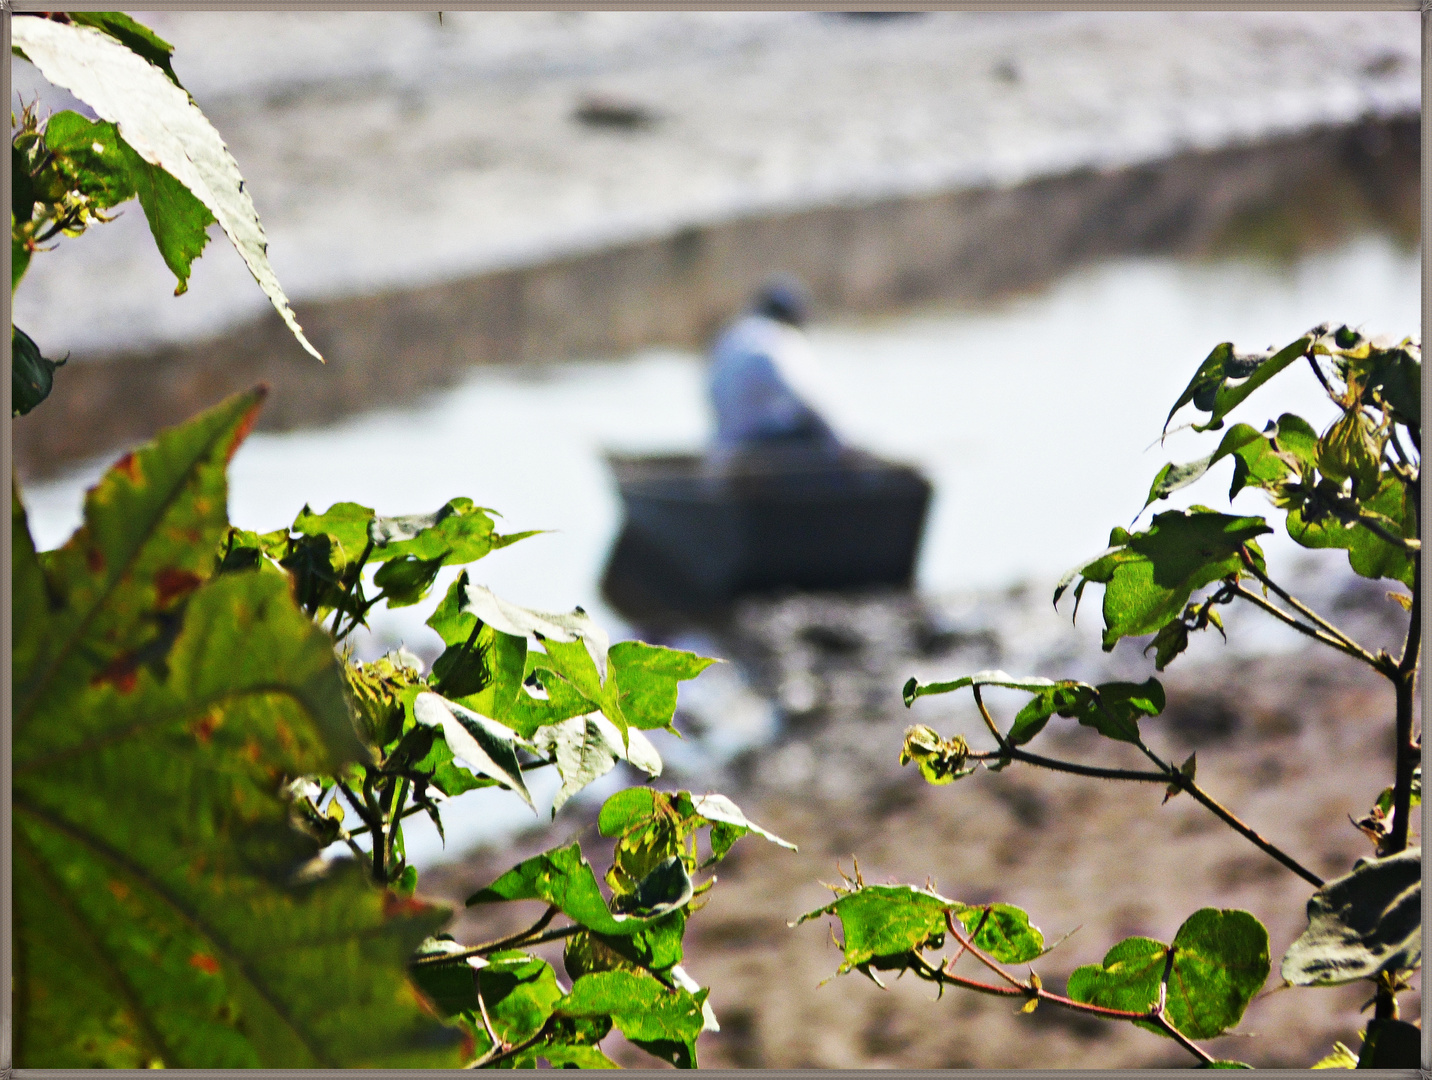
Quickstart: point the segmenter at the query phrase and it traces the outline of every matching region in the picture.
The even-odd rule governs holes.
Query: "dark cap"
[[[753,310],[758,314],[798,327],[803,326],[809,318],[810,304],[809,294],[802,283],[794,276],[782,274],[769,279],[757,293],[753,303]]]

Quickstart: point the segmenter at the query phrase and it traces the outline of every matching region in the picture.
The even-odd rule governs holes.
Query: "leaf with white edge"
[[[623,749],[621,733],[601,714],[589,714],[539,728],[532,737],[533,744],[543,753],[554,759],[563,784],[553,802],[553,814],[573,795],[614,768],[617,760],[626,760],[653,777],[661,775],[663,764],[655,748],[640,731],[630,730],[628,746]]]
[[[418,693],[413,703],[414,716],[420,724],[440,728],[451,751],[474,771],[484,774],[510,788],[535,810],[535,806],[523,780],[515,748],[516,733],[503,725],[429,691]]]
[[[1377,975],[1381,972],[1412,970],[1421,964],[1421,850],[1411,849],[1386,858],[1359,860],[1351,873],[1324,884],[1307,902],[1308,928],[1289,948],[1282,961],[1281,976],[1292,985],[1336,985]]]
[[[952,681],[922,684],[912,677],[905,685],[902,696],[907,707],[911,705],[916,698],[947,693],[967,687],[991,685],[1034,692],[1056,685],[1055,681],[1042,677],[1014,677],[1000,670],[985,670]]]
[[[237,165],[220,136],[189,96],[162,69],[99,29],[33,17],[11,19],[12,44],[52,83],[67,90],[90,106],[101,118],[117,125],[123,138],[144,160],[165,170],[198,198],[212,213],[291,332],[310,355],[323,359],[305,337],[268,260],[266,237]]]
[[[692,804],[697,814],[711,823],[721,823],[751,832],[777,845],[792,851],[798,850],[797,846],[768,831],[750,820],[738,806],[726,796],[715,793],[701,796],[692,796]]]
[[[470,583],[461,610],[475,616],[499,632],[523,637],[536,634],[557,643],[569,643],[581,640],[590,654],[601,680],[606,678],[609,637],[579,606],[569,613],[546,613],[524,608],[498,597],[485,587]]]
[[[692,898],[694,887],[680,855],[672,855],[658,864],[638,882],[634,893],[619,898],[622,902],[622,910],[650,918],[666,915],[686,905]]]

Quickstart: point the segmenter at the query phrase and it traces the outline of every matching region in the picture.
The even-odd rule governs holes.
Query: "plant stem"
[[[1245,546],[1240,549],[1240,556],[1245,566],[1254,577],[1311,622],[1315,627],[1308,627],[1253,592],[1235,583],[1235,593],[1253,602],[1268,612],[1296,629],[1352,656],[1387,674],[1387,669],[1379,660],[1360,646],[1350,637],[1271,580],[1256,564]]]
[[[393,861],[393,854],[402,816],[401,812],[407,799],[410,783],[409,779],[404,777],[398,787],[396,797],[391,801],[388,812],[389,822],[385,846],[385,859],[390,867]]]
[[[1015,748],[1010,748],[1004,752],[973,752],[968,755],[972,760],[1009,759],[1056,771],[1095,778],[1160,783],[1169,783],[1168,776],[1164,773],[1096,767],[1046,757]]]
[[[552,905],[533,925],[522,931],[457,952],[436,954],[417,958],[410,962],[411,966],[430,966],[444,963],[465,961],[469,958],[523,943],[529,938],[540,933],[549,924],[560,910]],[[574,926],[569,929],[573,933],[581,927]]]
[[[980,992],[999,996],[1028,998],[1046,1001],[1074,1011],[1112,1020],[1142,1021],[1154,1024],[1205,1064],[1211,1064],[1214,1059],[1175,1028],[1164,1015],[1163,999],[1166,994],[1166,983],[1172,967],[1172,948],[1166,961],[1159,1002],[1146,1012],[1113,1009],[1082,1002],[1047,991],[1031,982],[1021,982],[956,930],[951,913],[946,912],[946,922],[951,934],[962,947],[960,955],[967,951],[1011,985],[1004,987],[956,975],[948,969],[948,962],[936,970],[922,961],[922,976],[937,982],[950,982]]]
[[[1410,800],[1413,771],[1419,756],[1413,736],[1413,725],[1416,701],[1415,694],[1420,648],[1421,622],[1421,555],[1414,557],[1414,582],[1409,626],[1402,654],[1396,669],[1396,748],[1392,830],[1386,844],[1386,854],[1395,854],[1407,848],[1410,823]]]
[[[1316,887],[1321,887],[1324,883],[1323,879],[1300,864],[1290,856],[1264,838],[1212,798],[1195,783],[1176,770],[1172,770],[1168,778],[1168,782],[1176,784],[1236,831],[1287,868]]]
[[[353,615],[353,620],[344,632],[340,635],[337,631],[346,607],[361,576],[361,572],[374,547],[374,543],[370,536],[353,570],[342,600],[335,613],[331,631],[334,635],[336,641],[340,641],[357,626],[357,616]]]

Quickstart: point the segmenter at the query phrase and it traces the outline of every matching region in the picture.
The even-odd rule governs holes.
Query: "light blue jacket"
[[[806,448],[837,454],[842,445],[826,421],[798,395],[781,372],[782,353],[792,348],[792,336],[800,332],[766,316],[746,315],[725,330],[712,346],[709,387],[716,418],[715,451],[718,456],[768,445]]]

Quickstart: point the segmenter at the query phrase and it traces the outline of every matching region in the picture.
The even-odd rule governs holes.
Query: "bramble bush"
[[[57,551],[36,552],[17,489],[12,502],[16,1063],[24,1067],[231,1067],[612,1066],[600,1044],[613,1029],[664,1062],[694,1068],[699,1032],[717,1027],[705,990],[681,966],[685,922],[715,880],[707,872],[748,832],[782,845],[722,795],[626,788],[605,801],[598,828],[614,844],[605,890],[575,842],[526,860],[469,899],[470,904],[537,901],[541,913],[524,932],[467,946],[440,932],[452,913],[416,897],[417,871],[406,862],[403,821],[424,813],[441,832],[444,801],[496,785],[533,806],[525,774],[552,767],[562,782],[551,811],[623,761],[655,778],[663,763],[644,731],[672,727],[678,686],[714,661],[637,641],[613,643],[581,608],[553,615],[512,605],[460,572],[426,620],[446,646],[429,670],[404,648],[363,664],[346,641],[377,605],[410,606],[426,599],[445,567],[466,567],[530,533],[498,534],[490,511],[457,497],[431,513],[391,517],[349,502],[299,514],[289,528],[258,535],[228,522],[226,465],[256,419],[263,389],[233,397],[121,458],[86,496],[83,526]],[[169,45],[123,14],[15,18],[16,50],[97,110],[98,122],[67,111],[42,119],[33,105],[12,121],[12,289],[35,253],[56,236],[75,236],[136,195],[180,288],[217,219],[302,343],[302,336],[264,255],[263,233],[234,162],[172,73]],[[49,394],[56,366],[19,329],[13,330],[15,413],[31,412]],[[567,984],[533,947],[562,940]]]
[[[908,728],[899,758],[936,786],[1017,764],[1117,782],[1161,785],[1166,797],[1189,796],[1270,858],[1309,883],[1308,927],[1281,958],[1282,984],[1310,988],[1368,980],[1376,1007],[1357,1055],[1341,1043],[1314,1068],[1416,1068],[1420,1062],[1421,1030],[1398,1017],[1397,997],[1421,961],[1421,852],[1410,828],[1421,799],[1420,738],[1415,715],[1423,601],[1420,562],[1420,348],[1412,339],[1374,342],[1350,327],[1317,326],[1281,350],[1245,355],[1224,342],[1210,353],[1170,411],[1164,429],[1187,404],[1205,415],[1194,431],[1223,430],[1226,416],[1265,383],[1303,361],[1336,409],[1337,417],[1321,434],[1297,414],[1283,413],[1260,430],[1242,422],[1229,426],[1210,455],[1190,463],[1165,465],[1153,480],[1144,509],[1197,480],[1226,458],[1234,463],[1230,499],[1246,488],[1262,489],[1283,514],[1286,533],[1304,547],[1343,549],[1355,574],[1405,586],[1387,595],[1409,613],[1401,654],[1367,649],[1272,579],[1257,539],[1274,531],[1263,517],[1223,514],[1203,506],[1157,513],[1143,531],[1112,530],[1107,549],[1066,575],[1054,592],[1055,605],[1072,586],[1074,611],[1089,584],[1103,585],[1104,650],[1127,638],[1145,638],[1159,672],[1187,648],[1191,632],[1224,629],[1220,608],[1245,602],[1320,644],[1355,658],[1389,680],[1395,705],[1390,734],[1392,781],[1356,826],[1375,848],[1339,878],[1326,882],[1219,802],[1198,780],[1195,755],[1180,764],[1149,747],[1142,722],[1163,712],[1166,696],[1158,679],[1100,684],[982,671],[946,682],[905,684],[904,702],[969,689],[989,734],[987,750],[919,724]],[[1204,1068],[1248,1067],[1215,1059],[1197,1043],[1234,1029],[1270,975],[1269,935],[1256,916],[1244,910],[1205,908],[1192,913],[1166,942],[1135,936],[1113,944],[1102,961],[1071,971],[1062,994],[1049,990],[1033,967],[1015,973],[1051,951],[1025,911],[1006,903],[965,904],[918,886],[865,884],[857,866],[828,904],[798,921],[833,915],[843,928],[841,973],[908,972],[931,983],[1024,1001],[1024,1012],[1046,1005],[1146,1028],[1179,1042]],[[1091,727],[1103,737],[1135,746],[1153,768],[1135,770],[1051,757],[1027,748],[1055,717]],[[981,695],[991,685],[1025,692],[1030,699],[1007,724],[998,722]]]

